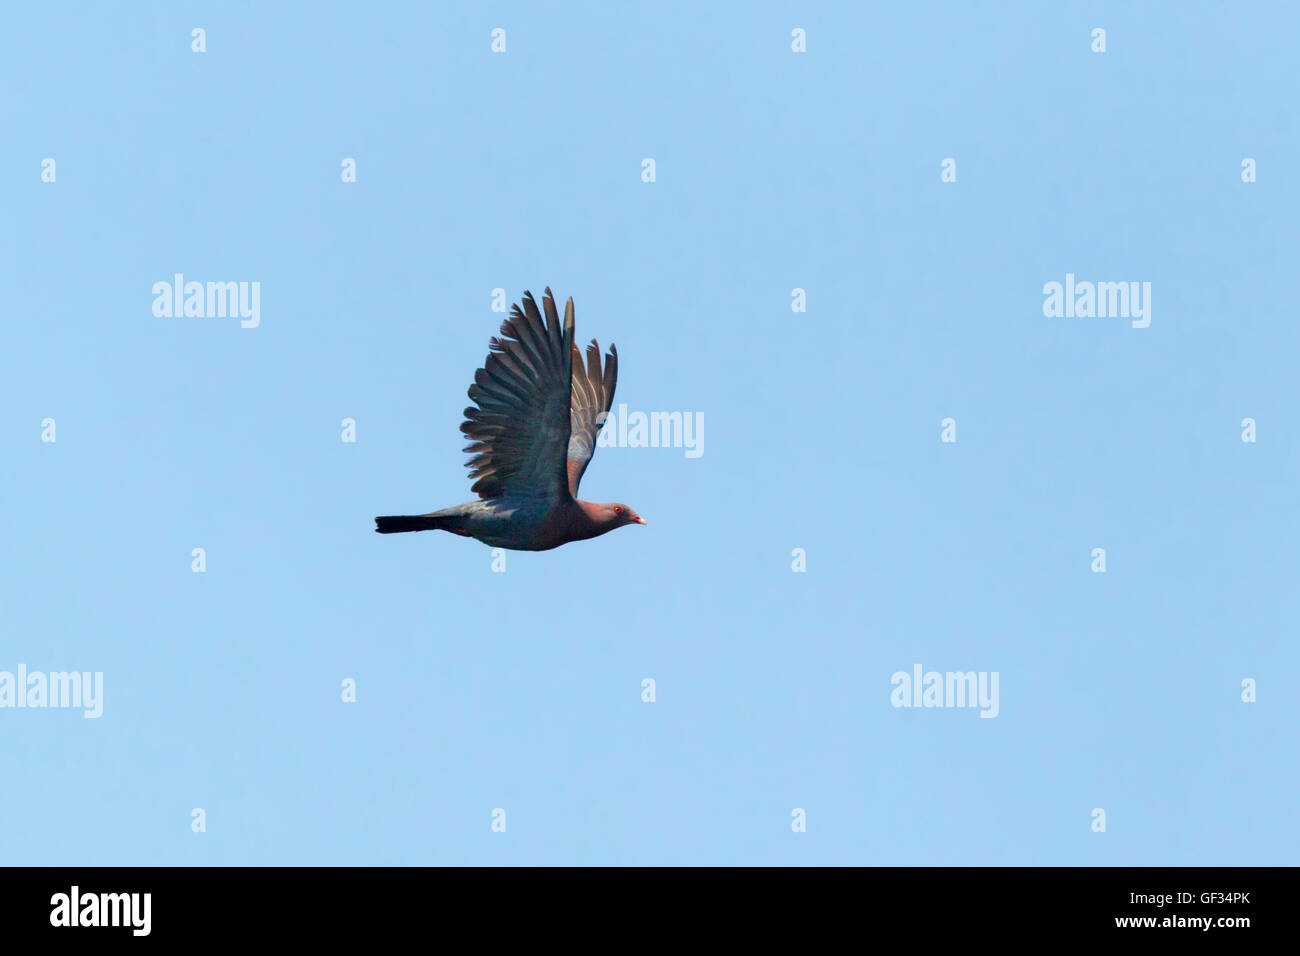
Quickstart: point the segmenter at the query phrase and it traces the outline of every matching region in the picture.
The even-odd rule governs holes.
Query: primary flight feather
[[[469,466],[479,500],[421,515],[376,517],[376,531],[383,534],[438,529],[477,539],[490,546],[519,550],[548,550],[572,541],[596,537],[622,525],[647,523],[632,509],[620,503],[595,503],[577,500],[578,487],[595,449],[597,436],[612,405],[617,377],[618,352],[612,344],[602,366],[600,348],[593,338],[584,360],[574,341],[574,305],[568,298],[562,327],[550,288],[543,297],[544,320],[531,293],[526,292],[490,343],[490,353],[467,393],[475,405],[467,408],[461,429],[471,440]]]

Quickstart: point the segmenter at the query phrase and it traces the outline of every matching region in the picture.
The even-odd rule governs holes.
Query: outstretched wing
[[[602,369],[599,345],[594,338],[586,349],[586,362],[585,366],[576,344],[572,347],[572,384],[571,433],[568,444],[567,476],[569,493],[576,498],[580,481],[595,450],[597,436],[612,405],[617,377],[617,350],[612,344]]]
[[[475,481],[472,490],[484,499],[509,495],[559,497],[567,486],[566,455],[570,437],[570,404],[574,319],[572,297],[567,304],[562,331],[550,288],[544,294],[545,324],[529,291],[501,327],[500,336],[490,339],[491,351],[467,393],[477,407],[467,408],[461,429],[472,441],[464,450],[473,454],[468,466]]]

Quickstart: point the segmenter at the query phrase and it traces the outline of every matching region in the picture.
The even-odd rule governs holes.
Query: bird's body
[[[605,526],[582,509],[588,503],[571,499],[550,500],[541,498],[506,496],[492,499],[473,501],[421,516],[402,516],[376,519],[380,533],[439,529],[474,538],[491,547],[501,547],[519,550],[549,550],[568,542],[597,536],[618,525]]]
[[[465,450],[476,453],[469,463],[481,499],[422,515],[376,517],[376,532],[391,533],[437,529],[475,538],[491,547],[539,551],[601,535],[625,524],[646,522],[625,505],[586,502],[576,499],[578,485],[595,448],[597,434],[612,403],[617,376],[617,350],[612,347],[602,370],[599,348],[594,339],[587,350],[585,365],[574,343],[573,301],[568,299],[562,331],[549,287],[543,301],[547,319],[544,323],[530,292],[525,294],[522,307],[514,306],[468,394],[478,405],[467,409],[462,429],[474,442]]]

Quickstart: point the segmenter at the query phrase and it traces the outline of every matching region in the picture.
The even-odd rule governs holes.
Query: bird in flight
[[[551,290],[547,287],[543,300],[545,323],[530,292],[524,292],[522,308],[515,303],[498,336],[490,340],[490,353],[467,393],[476,406],[467,408],[461,429],[472,441],[464,450],[473,454],[468,464],[479,499],[423,515],[375,517],[376,531],[383,534],[438,529],[474,538],[492,547],[537,551],[553,549],[568,542],[592,538],[627,524],[647,524],[633,509],[621,503],[593,503],[576,499],[580,481],[594,452],[599,431],[612,404],[617,376],[617,350],[612,344],[602,367],[600,349],[594,338],[586,349],[586,364],[576,345],[573,298],[567,300],[562,330]]]

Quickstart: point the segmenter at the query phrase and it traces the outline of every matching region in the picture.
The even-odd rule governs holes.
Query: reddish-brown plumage
[[[618,503],[601,504],[576,500],[578,486],[595,449],[597,435],[612,404],[617,378],[617,351],[612,345],[602,367],[600,348],[593,338],[584,358],[574,343],[574,306],[569,298],[562,328],[549,287],[544,295],[545,322],[530,292],[524,294],[522,307],[515,304],[498,337],[490,339],[490,354],[468,391],[475,405],[467,408],[461,429],[471,440],[469,466],[479,500],[424,515],[376,517],[376,531],[383,533],[439,529],[476,538],[491,546],[527,550],[547,550],[568,542],[596,537],[624,524],[646,524],[632,509]]]

